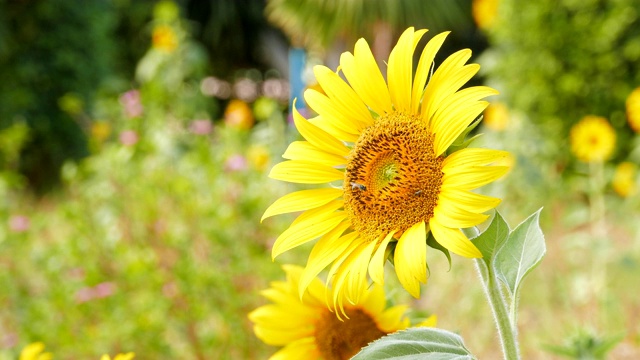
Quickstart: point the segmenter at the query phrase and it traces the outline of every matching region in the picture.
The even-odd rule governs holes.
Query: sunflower
[[[608,121],[604,117],[589,115],[583,118],[570,129],[570,146],[573,153],[578,159],[584,162],[602,162],[610,158],[614,150],[616,139],[616,135],[615,131]]]
[[[273,282],[270,288],[261,293],[273,303],[258,308],[249,314],[249,318],[254,324],[254,330],[257,337],[267,344],[284,347],[273,355],[270,360],[298,359],[335,360],[349,359],[370,342],[390,333],[409,327],[409,319],[403,315],[408,308],[404,304],[385,309],[385,294],[382,287],[375,285],[361,294],[361,303],[357,305],[346,305],[345,311],[348,318],[340,320],[327,307],[325,301],[326,288],[318,278],[314,278],[309,285],[309,290],[302,299],[298,295],[298,285],[303,272],[303,267],[284,264],[283,268],[287,276],[286,281]],[[436,318],[432,316],[416,326],[435,326]]]
[[[367,272],[375,283],[383,284],[383,267],[388,257],[392,258],[397,276],[405,289],[415,297],[419,297],[421,284],[427,281],[427,236],[430,231],[440,245],[454,253],[471,258],[482,257],[481,253],[460,229],[478,225],[487,219],[485,212],[498,205],[499,199],[478,194],[470,191],[500,178],[509,168],[489,165],[507,156],[507,152],[458,146],[472,123],[489,103],[480,99],[498,92],[484,85],[459,90],[480,69],[478,64],[465,65],[472,52],[466,48],[448,57],[434,72],[431,65],[448,32],[437,35],[426,44],[413,75],[413,54],[419,41],[426,31],[409,28],[401,36],[389,57],[386,83],[365,39],[358,40],[353,54],[345,51],[340,57],[340,70],[348,82],[325,66],[315,66],[314,73],[325,94],[309,89],[304,94],[306,102],[320,116],[307,120],[293,106],[294,123],[306,141],[294,141],[282,156],[290,160],[274,165],[269,176],[278,180],[306,184],[328,184],[324,187],[293,192],[279,199],[266,210],[263,219],[276,214],[304,211],[275,241],[272,250],[273,258],[290,249],[319,238],[311,252],[300,282],[300,296],[314,278],[331,263],[327,281],[331,283],[332,303],[341,306],[343,297],[355,304],[368,285]]]
[[[483,120],[486,127],[497,132],[504,131],[507,127],[509,123],[509,112],[507,107],[502,103],[493,103],[488,106],[484,113]]]
[[[626,109],[627,119],[630,126],[636,133],[640,133],[640,86],[631,92],[631,94],[627,97],[626,104]]]
[[[158,25],[153,29],[152,38],[152,46],[157,49],[161,50],[168,53],[171,53],[177,49],[178,43],[177,36],[174,30],[170,26],[166,25]]]
[[[52,354],[48,352],[44,352],[45,344],[41,342],[36,342],[28,345],[23,348],[19,356],[19,360],[50,360],[53,358]]]
[[[634,195],[637,191],[637,186],[636,182],[637,174],[637,165],[631,162],[625,161],[617,165],[615,170],[614,175],[612,182],[612,186],[615,192],[622,197],[628,197]]]
[[[495,22],[496,17],[498,12],[499,0],[472,0],[472,15],[474,20],[480,29],[490,29]]]
[[[118,354],[112,359],[115,360],[130,360],[134,359],[135,355],[133,352],[129,352],[129,353],[122,354]],[[111,358],[108,354],[104,354],[100,359],[101,360],[111,360]]]

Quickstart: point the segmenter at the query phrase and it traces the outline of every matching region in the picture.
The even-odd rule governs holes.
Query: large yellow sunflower
[[[571,150],[578,159],[584,162],[603,162],[610,158],[615,148],[616,138],[616,132],[607,119],[599,116],[587,115],[572,127],[570,131],[570,144]]]
[[[267,344],[284,347],[273,355],[269,360],[305,359],[314,360],[338,360],[349,359],[370,342],[390,333],[409,327],[409,319],[403,315],[408,307],[404,305],[385,308],[385,294],[382,287],[375,285],[361,294],[361,302],[357,305],[347,305],[344,310],[348,318],[341,320],[327,308],[325,301],[326,288],[318,278],[314,278],[309,284],[308,291],[301,300],[298,294],[298,285],[304,269],[293,265],[285,265],[286,281],[272,282],[271,287],[261,293],[274,303],[259,307],[248,315],[253,323],[256,335]],[[436,318],[432,316],[416,326],[435,326]]]
[[[297,191],[280,198],[266,210],[263,218],[282,213],[304,211],[275,241],[272,250],[273,258],[286,251],[320,237],[311,252],[300,282],[300,294],[321,271],[331,264],[327,280],[331,285],[333,303],[340,306],[343,292],[350,303],[355,303],[368,285],[367,272],[375,283],[383,284],[383,266],[391,253],[397,275],[402,285],[415,297],[419,297],[420,284],[427,281],[426,240],[429,231],[444,248],[466,257],[481,257],[481,253],[460,229],[479,225],[489,216],[482,214],[498,205],[499,199],[478,194],[470,191],[502,177],[508,167],[489,165],[506,156],[507,152],[469,147],[454,152],[450,147],[489,104],[481,98],[498,93],[494,89],[482,86],[459,89],[480,69],[478,64],[465,64],[472,54],[467,48],[448,57],[434,72],[431,65],[448,32],[439,34],[427,42],[413,74],[413,54],[419,41],[426,31],[409,28],[401,36],[389,57],[386,83],[367,43],[363,38],[356,42],[354,53],[344,52],[340,59],[340,70],[346,79],[322,65],[314,68],[316,78],[324,93],[308,89],[304,95],[308,105],[320,115],[307,121],[293,108],[295,125],[306,141],[293,141],[283,155],[288,160],[273,166],[270,178],[302,184],[327,184],[323,188]]]

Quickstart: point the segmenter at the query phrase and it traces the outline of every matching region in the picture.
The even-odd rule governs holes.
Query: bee
[[[365,185],[354,182],[351,182],[350,185],[351,185],[351,189],[353,190],[357,189],[361,191],[366,191],[366,187]]]
[[[418,190],[413,194],[416,196],[418,196],[422,194],[422,190]]]

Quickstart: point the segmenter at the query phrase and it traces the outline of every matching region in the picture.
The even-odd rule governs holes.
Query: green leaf
[[[508,238],[510,233],[510,230],[508,225],[497,210],[490,225],[484,232],[472,240],[472,241],[483,255],[483,260],[490,269],[492,264],[498,251],[503,245]]]
[[[495,262],[494,266],[499,279],[504,282],[512,297],[512,299],[517,298],[517,292],[525,276],[534,268],[539,264],[546,251],[544,236],[540,228],[539,223],[540,209],[524,221],[513,230],[504,244],[498,251],[495,257]]]
[[[417,327],[394,333],[381,338],[371,343],[352,358],[352,360],[380,360],[384,359],[407,360],[447,360],[454,359],[459,360],[475,358],[464,345],[463,340],[459,335],[448,331],[434,328],[422,327]]]
[[[451,269],[452,262],[450,253],[448,249],[443,246],[438,242],[437,241],[431,232],[427,235],[427,245],[430,247],[440,251],[446,256],[449,264],[449,269]]]

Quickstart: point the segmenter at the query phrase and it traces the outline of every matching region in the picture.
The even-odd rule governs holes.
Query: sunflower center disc
[[[370,342],[387,334],[379,329],[373,319],[366,313],[359,309],[346,309],[346,313],[349,318],[342,321],[337,318],[334,313],[327,311],[321,318],[316,325],[315,340],[323,359],[330,360],[346,360],[352,357]]]
[[[352,151],[346,167],[344,190],[345,208],[355,229],[367,241],[379,240],[391,232],[401,233],[420,221],[428,222],[437,203],[443,176],[442,169],[443,157],[436,157],[434,149],[434,136],[421,118],[396,112],[379,118],[373,125],[363,131]]]

